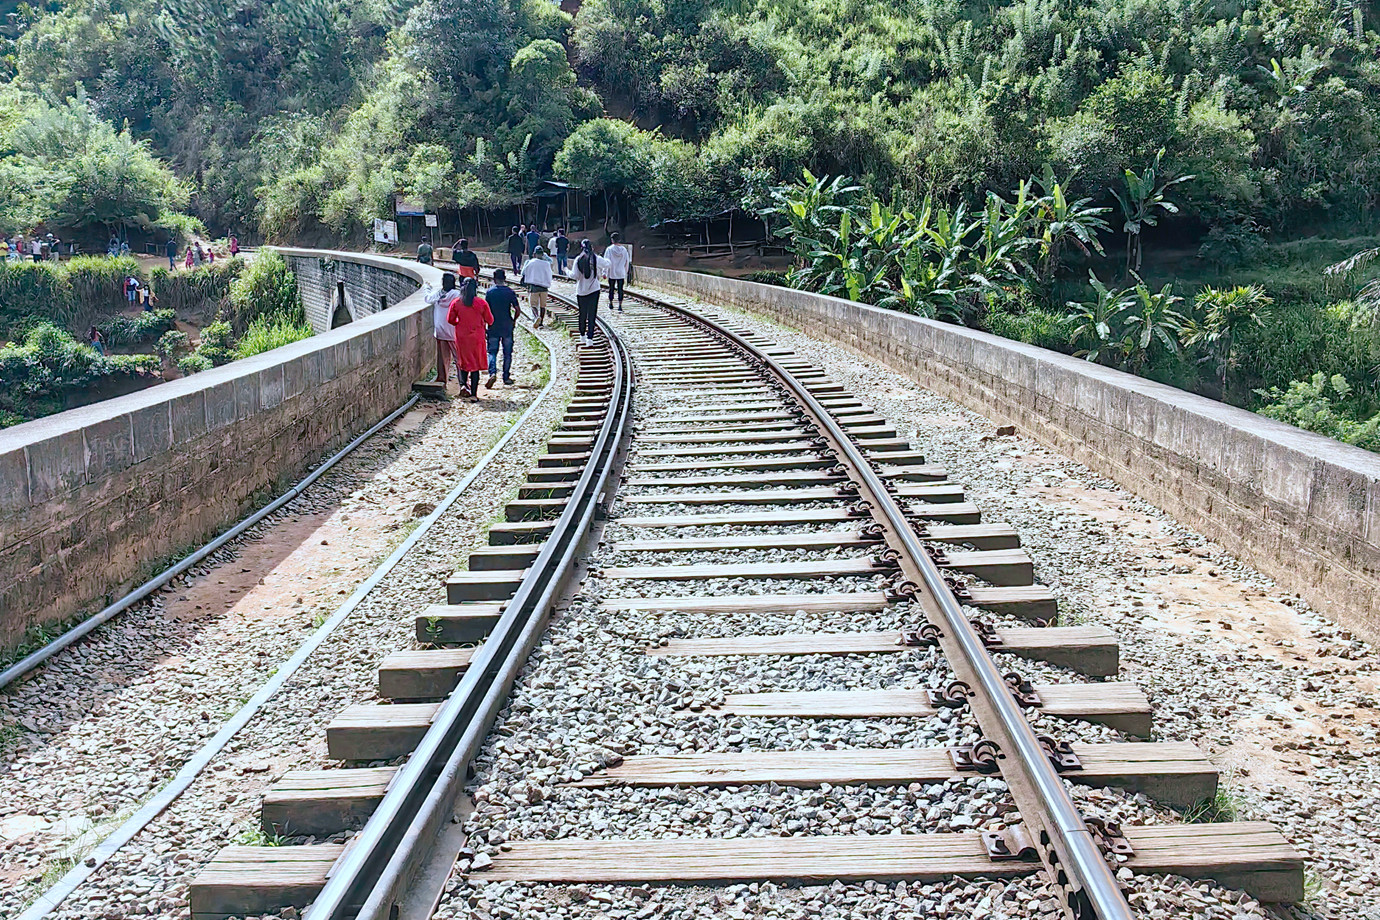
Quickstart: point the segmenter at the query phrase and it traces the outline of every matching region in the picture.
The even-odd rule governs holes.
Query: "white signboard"
[[[373,237],[375,242],[395,244],[398,240],[398,231],[396,221],[387,221],[380,219],[374,219]]]
[[[434,228],[438,226],[438,214],[425,214],[425,227]]]

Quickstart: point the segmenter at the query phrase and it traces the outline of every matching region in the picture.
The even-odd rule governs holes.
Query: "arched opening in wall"
[[[330,328],[334,329],[351,322],[353,317],[349,308],[348,297],[345,282],[337,282],[331,319]]]

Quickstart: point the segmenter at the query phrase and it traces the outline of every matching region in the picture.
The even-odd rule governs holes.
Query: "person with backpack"
[[[477,295],[477,281],[469,277],[463,283],[459,297],[452,302],[448,312],[448,322],[455,328],[455,344],[461,375],[461,398],[478,399],[479,373],[488,367],[486,348],[486,330],[493,320],[487,301]]]
[[[457,274],[462,278],[477,278],[480,268],[480,264],[477,255],[470,250],[468,239],[462,238],[457,241],[453,257],[457,267]]]
[[[529,260],[523,266],[521,280],[527,287],[529,294],[529,303],[533,319],[534,328],[541,328],[544,324],[547,302],[547,295],[553,281],[552,265],[540,245]]]
[[[525,252],[525,224],[521,228],[517,226],[512,227],[507,242],[507,249],[514,274],[519,273],[523,256]]]
[[[514,328],[517,318],[521,315],[518,297],[507,283],[506,271],[496,268],[493,273],[493,282],[486,291],[485,298],[489,306],[492,318],[486,334],[486,341],[488,377],[485,385],[486,389],[493,389],[498,378],[498,352],[502,350],[502,365],[503,381],[506,386],[512,386],[514,382],[512,376],[512,357],[514,342]]]
[[[417,249],[417,258],[419,263],[429,265],[433,264],[433,248],[428,237],[424,237]]]
[[[597,309],[601,288],[600,278],[607,276],[609,262],[595,253],[589,240],[581,240],[581,252],[575,261],[571,275],[576,281],[579,329],[582,344],[592,346],[596,328]]]
[[[632,260],[631,250],[621,243],[621,235],[614,231],[610,236],[611,242],[603,254],[609,264],[608,277],[609,283],[610,307],[614,308],[615,292],[617,297],[617,312],[623,312],[624,290],[625,283],[629,276]]]
[[[563,276],[566,274],[569,248],[569,241],[564,228],[558,228],[552,242],[554,255],[556,260],[556,273]]]
[[[455,329],[449,319],[450,306],[460,297],[456,287],[456,274],[446,271],[442,277],[442,284],[440,290],[428,290],[424,297],[425,302],[433,307],[433,330],[436,341],[436,357],[437,379],[445,391],[450,365],[454,364],[458,384],[463,387],[463,375],[455,341]]]

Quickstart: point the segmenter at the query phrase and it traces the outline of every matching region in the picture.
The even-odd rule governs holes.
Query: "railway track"
[[[343,711],[327,733],[332,758],[364,766],[285,775],[263,801],[265,833],[330,840],[360,827],[347,843],[227,848],[191,884],[193,920],[257,914],[308,904],[307,920],[430,916],[453,864],[468,882],[697,886],[755,882],[920,882],[1042,874],[1071,917],[1133,918],[1123,887],[1135,875],[1165,873],[1211,879],[1269,902],[1303,897],[1303,861],[1275,830],[1261,823],[1119,825],[1083,817],[1080,788],[1112,788],[1184,809],[1215,794],[1218,772],[1192,744],[1152,742],[1152,708],[1136,686],[1117,681],[1117,640],[1103,627],[1057,626],[1057,606],[1010,526],[985,521],[961,489],[865,405],[804,361],[721,318],[647,297],[581,354],[576,397],[548,451],[467,568],[446,582],[448,604],[415,612],[419,645],[387,655],[379,669],[379,699]],[[607,683],[567,688],[553,649],[529,665],[559,598],[580,590],[564,617],[589,619],[580,636],[609,641]],[[839,788],[872,787],[877,808],[866,832],[836,833],[820,817]],[[648,833],[608,834],[590,796],[622,813],[682,802],[684,815]],[[468,843],[454,830],[468,772],[526,774],[496,792],[482,785]],[[578,750],[563,751],[540,706],[590,723]],[[730,814],[716,794],[765,789],[751,816]],[[508,726],[500,712],[524,665],[532,675],[507,710],[532,713],[526,728]],[[611,725],[603,707],[620,692],[638,719]],[[511,811],[534,806],[533,831],[514,835]],[[595,535],[601,540],[589,571],[576,577],[577,559]],[[774,798],[783,787],[821,790],[808,800]],[[633,354],[642,421],[633,429]],[[628,466],[614,495],[625,449]]]

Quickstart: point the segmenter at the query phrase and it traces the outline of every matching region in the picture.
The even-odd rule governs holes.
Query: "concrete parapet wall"
[[[394,307],[362,315],[348,325],[263,354],[151,388],[0,431],[0,648],[15,645],[30,626],[55,622],[102,606],[138,583],[161,560],[206,541],[246,513],[256,493],[296,479],[325,452],[344,443],[399,406],[435,361],[430,311],[416,291],[424,280],[439,285],[440,271],[400,260],[352,254],[282,249],[293,268],[328,264],[351,279],[360,301],[388,294]]]
[[[318,334],[330,330],[343,287],[345,313],[354,321],[389,308],[401,302],[419,289],[419,280],[411,275],[392,271],[383,272],[368,264],[322,252],[307,252],[296,250],[281,250],[296,277],[299,294],[308,321]]]
[[[638,266],[635,281],[764,314],[787,325],[845,345],[998,422],[1016,424],[1020,430],[1111,479],[1213,539],[1337,621],[1372,640],[1380,639],[1380,456],[1224,404],[1088,362],[977,331],[821,295],[721,277]]]

